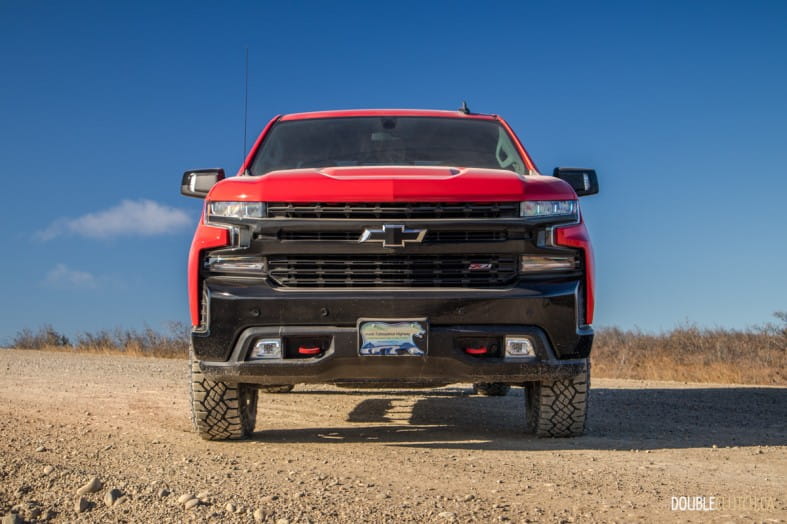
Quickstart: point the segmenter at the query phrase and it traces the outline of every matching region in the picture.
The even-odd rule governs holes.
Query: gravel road
[[[391,522],[589,522],[604,521],[783,522],[787,515],[787,388],[745,387],[614,380],[594,380],[587,436],[575,439],[542,440],[522,434],[522,388],[516,388],[505,398],[473,396],[469,385],[421,391],[384,390],[354,391],[325,386],[298,386],[292,394],[261,394],[256,431],[249,442],[203,442],[192,433],[188,416],[187,365],[185,361],[0,349],[0,513],[3,523],[40,520],[102,522]],[[672,497],[698,497],[715,511],[671,511]]]

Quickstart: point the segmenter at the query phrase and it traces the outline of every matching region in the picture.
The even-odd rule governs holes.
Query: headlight
[[[525,273],[551,271],[574,271],[578,266],[575,256],[552,256],[530,255],[522,255],[520,263],[520,272]]]
[[[266,262],[264,258],[259,256],[229,255],[209,255],[204,262],[204,267],[213,272],[234,272],[260,274],[265,272],[266,268]]]
[[[559,217],[576,218],[578,208],[576,200],[551,200],[549,201],[525,201],[521,203],[521,210],[520,214],[522,217],[539,218]]]
[[[223,201],[215,201],[209,202],[207,212],[208,216],[231,218],[264,218],[266,209],[265,204],[261,202],[245,202]]]

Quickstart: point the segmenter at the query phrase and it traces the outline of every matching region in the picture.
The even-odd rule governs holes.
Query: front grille
[[[485,203],[392,203],[308,203],[304,204],[282,203],[268,203],[268,217],[275,218],[323,219],[437,219],[466,218],[514,218],[519,216],[519,202]]]
[[[422,242],[427,243],[487,242],[507,241],[508,237],[506,230],[490,231],[433,231],[429,230]],[[278,240],[285,241],[325,241],[358,242],[363,230],[353,231],[280,231]]]
[[[467,242],[493,242],[506,241],[508,238],[506,231],[428,231],[424,242],[444,243]]]
[[[407,256],[390,255],[285,255],[268,257],[268,272],[271,279],[280,286],[316,288],[335,287],[472,287],[484,288],[503,286],[513,281],[517,274],[517,257],[513,255],[414,255]]]
[[[358,242],[361,235],[361,231],[281,231],[279,234],[279,240],[284,241],[347,241]]]

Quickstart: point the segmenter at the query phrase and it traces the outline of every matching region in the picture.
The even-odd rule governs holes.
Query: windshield
[[[352,117],[298,120],[279,122],[272,127],[251,165],[251,175],[260,175],[276,170],[338,166],[356,166],[405,165],[466,167],[505,169],[525,174],[525,165],[505,129],[497,121],[432,117]]]

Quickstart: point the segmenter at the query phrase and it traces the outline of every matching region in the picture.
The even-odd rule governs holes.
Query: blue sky
[[[263,2],[230,4],[182,2],[25,2],[0,2],[0,156],[4,198],[0,231],[8,249],[0,262],[4,297],[0,322],[0,342],[21,328],[50,323],[67,333],[119,326],[161,328],[169,320],[187,320],[185,261],[200,202],[178,196],[179,176],[188,168],[220,166],[234,173],[242,159],[243,53],[250,47],[249,142],[276,113],[342,108],[395,107],[454,109],[465,99],[474,111],[500,113],[511,123],[544,173],[561,164],[596,167],[602,194],[581,201],[597,250],[598,282],[597,324],[663,330],[687,320],[706,326],[740,327],[768,321],[773,310],[787,310],[787,212],[783,203],[787,194],[787,3],[782,2],[396,3]]]

